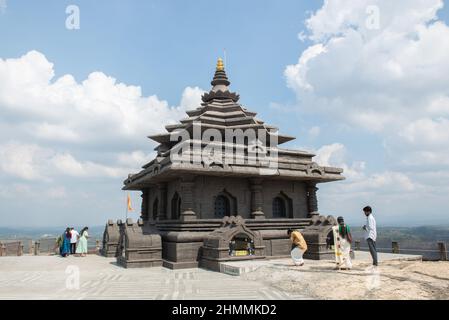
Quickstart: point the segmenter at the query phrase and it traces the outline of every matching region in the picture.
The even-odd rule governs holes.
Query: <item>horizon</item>
[[[364,225],[361,208],[370,203],[379,226],[426,226],[449,225],[449,217],[444,209],[449,205],[449,103],[449,15],[448,0],[410,1],[364,0],[355,5],[349,1],[325,1],[301,2],[290,0],[281,3],[265,2],[263,7],[253,0],[242,2],[234,0],[224,3],[169,1],[76,1],[80,16],[79,25],[70,25],[70,1],[42,1],[37,3],[19,0],[2,2],[0,15],[0,94],[0,226],[40,228],[68,225],[102,225],[109,219],[125,216],[127,192],[122,190],[124,180],[155,157],[154,144],[146,136],[165,132],[164,125],[177,123],[186,116],[185,111],[199,107],[202,93],[209,90],[218,57],[225,58],[225,66],[232,90],[240,94],[243,107],[258,113],[257,117],[296,139],[285,144],[285,148],[315,152],[313,160],[322,166],[343,167],[346,180],[318,185],[318,211],[323,215],[343,216],[352,225]],[[141,205],[141,192],[129,192],[134,210],[129,216],[137,221]],[[221,12],[222,20],[208,13]]]

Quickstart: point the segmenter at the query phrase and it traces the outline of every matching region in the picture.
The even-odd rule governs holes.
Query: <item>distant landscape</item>
[[[416,254],[421,254],[425,259],[433,260],[438,258],[438,249],[437,242],[442,241],[449,247],[449,226],[422,226],[418,227],[378,227],[378,233],[377,246],[380,251],[391,252],[392,241],[398,241],[401,253]],[[32,228],[8,228],[0,227],[0,240],[27,239],[35,240],[43,238],[54,238],[60,235],[64,231],[64,227]],[[104,226],[94,226],[89,228],[90,239],[92,239],[90,245],[94,245],[96,239],[102,239]],[[362,250],[367,249],[366,242],[363,238],[363,232],[362,227],[352,227],[351,229],[354,241],[359,239]],[[81,228],[75,226],[75,229],[80,230]]]
[[[422,226],[418,227],[378,227],[378,237],[376,243],[379,252],[392,252],[392,241],[395,241],[399,243],[400,253],[409,254],[417,254],[422,255],[424,259],[435,260],[439,257],[437,242],[444,241],[448,247],[449,244],[449,226]],[[363,231],[361,227],[355,227],[351,229],[354,241],[359,239],[362,249],[367,249],[367,244],[363,237]]]
[[[5,239],[11,240],[16,239],[28,239],[35,240],[43,238],[55,238],[64,233],[65,227],[57,227],[35,228],[8,228],[0,227],[0,240]],[[105,226],[94,226],[89,228],[89,234],[91,239],[102,239],[103,233]],[[76,230],[80,231],[83,227],[73,226]]]

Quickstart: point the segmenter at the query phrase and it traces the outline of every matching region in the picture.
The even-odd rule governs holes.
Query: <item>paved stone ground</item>
[[[299,295],[290,295],[268,286],[261,281],[246,281],[239,277],[198,269],[170,270],[162,267],[142,269],[125,269],[116,265],[114,258],[106,258],[94,255],[83,258],[73,257],[63,258],[56,256],[38,256],[4,257],[0,258],[0,299],[215,299],[219,300],[232,299],[302,299],[307,298]],[[73,267],[79,269],[80,280],[79,289],[73,288]]]
[[[38,256],[0,257],[0,299],[182,299],[212,299],[216,300],[237,299],[307,299],[308,297],[297,293],[293,294],[274,287],[268,282],[264,280],[250,280],[242,276],[236,276],[199,269],[170,270],[163,267],[138,269],[125,269],[116,265],[114,258],[106,258],[95,255],[90,255],[85,258],[72,257],[64,258],[57,256]],[[290,259],[265,261],[264,264],[275,267],[276,272],[282,272],[286,265],[292,264]],[[380,260],[410,258],[410,256],[380,254]],[[237,263],[238,267],[247,270],[254,269],[254,262],[249,261],[245,263]],[[368,253],[356,253],[356,259],[369,260]],[[318,265],[323,262],[306,260],[308,264]],[[79,271],[79,289],[74,280]]]

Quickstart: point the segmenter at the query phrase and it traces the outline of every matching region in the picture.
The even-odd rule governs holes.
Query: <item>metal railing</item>
[[[380,252],[397,254],[404,253],[422,255],[424,260],[433,260],[448,261],[448,252],[447,248],[446,243],[441,241],[437,242],[437,249],[415,248],[409,248],[411,247],[404,248],[400,248],[399,242],[393,240],[391,248],[377,247],[377,251]],[[359,239],[354,242],[354,249],[361,251],[367,251],[370,249],[366,246],[361,247]]]
[[[34,241],[30,239],[0,240],[0,257],[5,256],[21,256],[25,254],[30,255],[52,255],[59,254],[59,248],[57,244],[57,238],[41,238]],[[94,241],[88,241],[88,254],[97,254],[101,248],[101,242],[98,238]]]

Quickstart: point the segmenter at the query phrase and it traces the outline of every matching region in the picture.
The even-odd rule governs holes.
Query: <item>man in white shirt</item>
[[[75,254],[76,250],[76,246],[79,234],[72,226],[71,231],[71,238],[70,242],[71,246],[71,254]]]
[[[363,210],[367,220],[366,225],[362,226],[365,231],[365,238],[367,241],[369,248],[373,261],[373,265],[376,266],[378,265],[376,242],[377,237],[376,222],[374,217],[372,213],[372,209],[370,206],[366,206]]]

